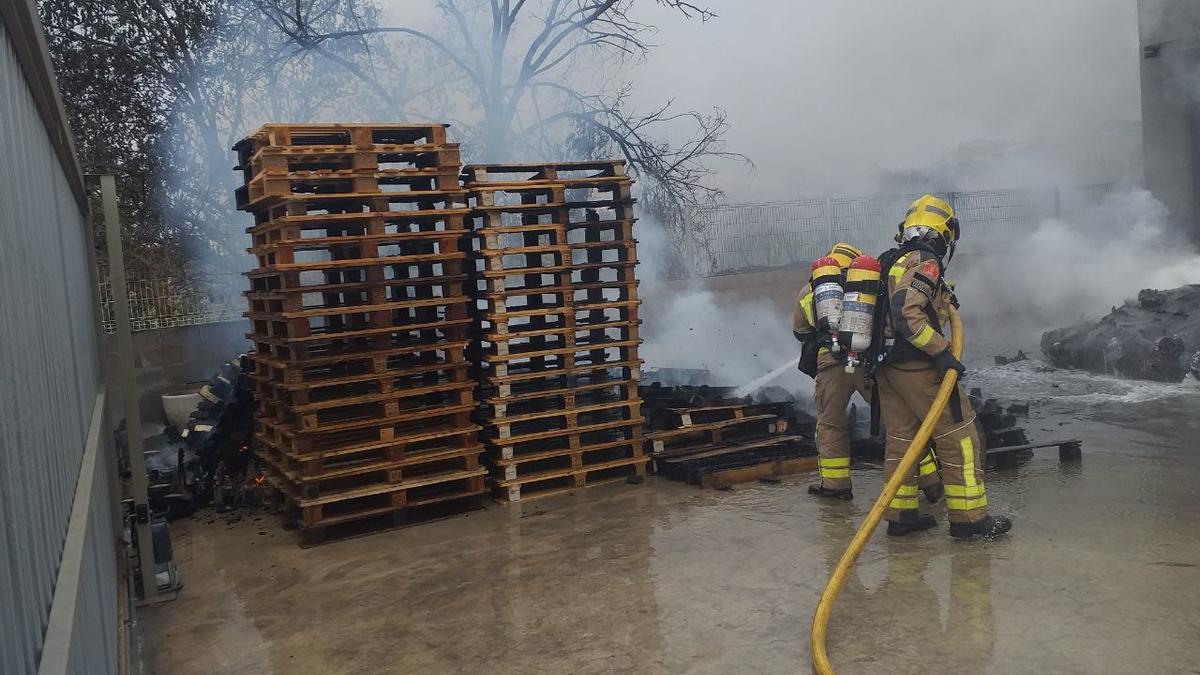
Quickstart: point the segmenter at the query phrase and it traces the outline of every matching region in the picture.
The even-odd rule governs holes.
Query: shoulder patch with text
[[[910,287],[923,295],[932,302],[933,298],[933,286],[922,275],[918,274],[914,278],[910,285]]]

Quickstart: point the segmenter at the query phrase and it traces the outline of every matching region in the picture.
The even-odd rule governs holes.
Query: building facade
[[[1139,0],[1138,7],[1141,68],[1141,84],[1144,167],[1145,185],[1168,207],[1173,223],[1188,229],[1194,241],[1200,242],[1200,3],[1195,0]]]

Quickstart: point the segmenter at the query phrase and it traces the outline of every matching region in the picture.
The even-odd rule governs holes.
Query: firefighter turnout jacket
[[[890,477],[929,410],[943,378],[930,360],[950,347],[942,328],[949,325],[949,310],[956,302],[952,290],[943,278],[944,268],[935,252],[919,247],[912,247],[908,250],[901,249],[893,264],[884,270],[887,284],[888,312],[883,327],[886,356],[874,374],[883,421],[886,428],[885,475]],[[947,511],[950,523],[976,523],[987,517],[987,503],[983,474],[986,457],[976,426],[975,414],[960,382],[952,394],[951,403],[938,420],[931,439],[945,489]],[[895,523],[917,519],[918,472],[914,471],[905,481],[885,514],[886,519]]]
[[[949,312],[954,296],[943,278],[942,263],[932,251],[918,248],[902,254],[886,272],[890,320],[883,327],[884,338],[890,349],[888,361],[892,363],[937,355],[949,348],[949,341],[943,333],[943,326],[949,325]]]

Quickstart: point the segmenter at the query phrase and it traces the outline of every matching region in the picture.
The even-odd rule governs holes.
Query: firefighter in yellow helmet
[[[815,496],[846,500],[853,498],[850,474],[850,438],[847,407],[852,396],[857,391],[867,401],[872,400],[864,369],[859,367],[853,374],[845,371],[845,352],[835,353],[831,348],[831,335],[819,329],[814,312],[814,298],[813,285],[811,281],[799,291],[793,317],[793,335],[803,344],[800,370],[815,379],[814,397],[817,408],[816,436],[820,482],[809,486],[808,491]],[[930,452],[919,465],[919,486],[931,504],[942,497],[942,488],[934,457]],[[836,243],[827,255],[836,260],[844,273],[854,259],[863,254],[859,249],[847,243]]]
[[[943,331],[949,324],[949,306],[956,301],[944,278],[945,263],[949,261],[960,234],[958,221],[949,203],[932,195],[924,195],[910,205],[897,237],[900,246],[879,257],[887,289],[876,311],[882,331],[874,359],[874,375],[886,435],[885,473],[890,476],[919,428],[936,395],[945,373],[952,368],[961,374],[966,370],[950,351],[950,344]],[[1003,516],[989,516],[983,474],[986,457],[976,427],[974,411],[960,383],[933,431],[932,441],[944,486],[951,535],[960,538],[997,536],[1011,530],[1011,521]],[[916,471],[901,487],[886,513],[889,535],[902,535],[936,526],[934,516],[918,514]]]

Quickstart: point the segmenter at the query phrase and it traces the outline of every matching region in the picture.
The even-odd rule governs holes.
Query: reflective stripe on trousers
[[[837,457],[835,458],[819,458],[818,463],[819,473],[822,478],[835,479],[849,478],[850,474],[850,457]]]
[[[899,510],[914,510],[918,508],[918,487],[915,485],[901,485],[896,495],[892,500],[890,504],[891,508]]]

